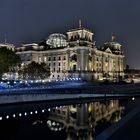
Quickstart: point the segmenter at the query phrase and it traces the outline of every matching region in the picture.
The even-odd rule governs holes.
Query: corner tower
[[[94,42],[93,44],[93,35],[95,34],[88,29],[83,27],[82,25],[82,21],[80,19],[79,21],[79,26],[78,28],[72,29],[67,32],[69,45],[70,47],[75,46],[93,46]]]
[[[68,37],[68,48],[69,52],[68,57],[69,58],[68,69],[70,72],[70,74],[69,75],[73,77],[79,77],[83,79],[90,79],[86,77],[88,76],[91,77],[92,73],[92,59],[93,49],[95,45],[95,42],[93,42],[93,37],[94,33],[88,29],[83,27],[82,24],[81,20],[79,20],[79,27],[75,29],[72,29],[67,32]]]

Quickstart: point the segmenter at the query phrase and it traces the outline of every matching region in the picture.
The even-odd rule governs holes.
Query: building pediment
[[[111,49],[108,47],[105,51],[105,52],[110,53],[112,53]]]

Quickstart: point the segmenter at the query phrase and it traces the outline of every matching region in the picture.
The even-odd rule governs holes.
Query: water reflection
[[[112,124],[117,122],[121,119],[121,115],[124,109],[124,107],[120,105],[120,104],[119,100],[110,100],[106,101],[96,102],[91,103],[79,104],[76,105],[62,106],[49,109],[49,113],[47,119],[38,119],[33,122],[33,125],[40,124],[47,124],[48,128],[55,133],[63,131],[65,134],[66,132],[66,140],[93,140],[93,136],[94,137],[98,134],[104,129]]]

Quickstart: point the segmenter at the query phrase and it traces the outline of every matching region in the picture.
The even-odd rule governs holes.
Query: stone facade
[[[110,42],[106,42],[102,47],[96,47],[94,39],[94,33],[87,29],[80,26],[79,24],[79,28],[70,30],[67,32],[67,36],[66,36],[62,34],[52,34],[44,41],[40,43],[36,44],[35,43],[31,44],[25,44],[20,47],[16,48],[16,51],[21,57],[23,64],[28,64],[33,61],[40,63],[43,62],[47,63],[49,66],[51,71],[51,75],[50,78],[53,79],[64,79],[67,77],[76,78],[80,78],[88,80],[97,79],[101,80],[102,79],[107,78],[112,79],[116,79],[121,76],[121,78],[124,74],[123,69],[124,69],[123,62],[124,57],[121,46],[114,38]]]

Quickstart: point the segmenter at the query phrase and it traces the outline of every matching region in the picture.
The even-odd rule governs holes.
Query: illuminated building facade
[[[102,47],[98,48],[96,46],[94,39],[94,33],[91,31],[87,29],[82,27],[81,22],[79,22],[79,28],[70,30],[67,32],[67,36],[62,34],[57,33],[55,34],[51,34],[45,41],[38,44],[34,43],[30,44],[25,44],[20,47],[16,48],[16,52],[20,55],[21,59],[24,64],[28,64],[33,61],[40,63],[43,62],[47,63],[49,66],[51,71],[51,75],[50,78],[53,79],[64,79],[67,77],[76,78],[80,78],[88,80],[97,79],[109,78],[110,79],[116,79],[120,76],[124,76],[123,68],[124,68],[123,64],[124,54],[123,56],[121,45],[115,41],[115,37],[113,36],[111,42],[106,42]]]
[[[0,48],[5,47],[10,50],[15,51],[15,46],[13,44],[5,43],[0,43]]]
[[[96,131],[96,128],[98,125],[99,124],[107,122],[114,123],[118,122],[121,118],[122,113],[125,107],[121,106],[118,100],[109,100],[107,101],[98,102],[88,103],[76,105],[65,106],[55,107],[49,110],[49,116],[47,122],[48,127],[53,131],[57,131],[66,130],[67,134],[67,140],[72,140],[76,139],[79,140],[84,139],[89,140],[93,140],[93,136]]]

